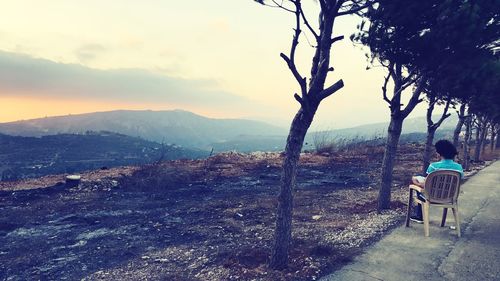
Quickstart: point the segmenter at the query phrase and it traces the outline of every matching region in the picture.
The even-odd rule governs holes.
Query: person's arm
[[[425,186],[425,177],[421,176],[413,176],[412,178],[412,182],[413,184],[418,186],[423,187]]]

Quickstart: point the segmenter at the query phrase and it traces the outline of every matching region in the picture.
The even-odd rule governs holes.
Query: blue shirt
[[[426,172],[428,174],[437,170],[451,170],[458,171],[461,175],[462,179],[464,175],[462,166],[451,159],[445,159],[440,161],[431,163],[428,168]]]

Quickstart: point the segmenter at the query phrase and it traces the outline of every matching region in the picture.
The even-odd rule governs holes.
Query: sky
[[[122,109],[142,110],[146,109],[159,110],[182,109],[213,118],[243,118],[260,120],[281,126],[288,126],[299,107],[293,96],[299,87],[284,62],[279,56],[280,52],[288,53],[293,33],[293,15],[278,9],[261,6],[252,0],[214,0],[208,1],[182,0],[88,0],[84,1],[68,0],[18,0],[14,1],[0,0],[2,15],[0,19],[0,122],[81,113]],[[360,18],[347,16],[337,20],[333,35],[344,35],[345,39],[334,44],[332,51],[332,65],[335,69],[326,83],[331,83],[343,78],[345,87],[321,103],[312,127],[316,129],[335,129],[389,120],[388,105],[382,100],[381,89],[384,72],[380,67],[367,70],[366,51],[350,42],[349,35],[354,33]],[[307,42],[308,37],[301,38],[297,53],[297,64],[302,75],[308,76],[313,49]],[[311,22],[315,22],[318,7],[312,1],[306,2],[305,9]],[[424,116],[425,105],[419,105],[411,116]]]

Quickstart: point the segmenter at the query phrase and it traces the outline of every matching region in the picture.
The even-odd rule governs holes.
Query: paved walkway
[[[468,180],[462,187],[462,193],[459,198],[459,213],[461,217],[462,237],[457,238],[456,230],[452,230],[447,227],[439,227],[440,222],[441,208],[431,208],[430,219],[430,237],[424,237],[423,225],[411,223],[409,228],[401,226],[370,247],[352,263],[321,279],[322,281],[345,280],[353,281],[360,280],[366,281],[377,280],[391,281],[416,280],[432,281],[437,280],[465,280],[469,281],[478,280],[500,280],[500,161],[497,161]],[[453,215],[448,211],[447,225],[454,224]]]

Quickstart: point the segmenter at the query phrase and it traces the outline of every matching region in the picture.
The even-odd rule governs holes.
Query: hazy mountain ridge
[[[40,136],[67,133],[77,134],[89,131],[111,131],[131,136],[143,138],[152,141],[174,144],[190,147],[209,149],[211,143],[227,141],[240,135],[281,135],[286,133],[286,130],[263,122],[237,119],[216,119],[208,118],[189,112],[180,110],[166,111],[139,111],[119,110],[113,111],[43,118],[4,123],[0,123],[0,133],[17,136]]]
[[[379,122],[381,123],[376,123],[358,126],[349,128],[330,130],[331,134],[340,136],[345,138],[354,137],[372,138],[379,137],[386,137],[389,123],[387,122]],[[402,134],[419,133],[426,133],[427,127],[427,122],[426,117],[416,117],[412,118],[404,119]],[[451,116],[444,120],[440,127],[438,129],[439,131],[454,130],[458,120],[457,114],[452,114]],[[433,116],[433,121],[436,122],[439,117],[438,115]]]
[[[0,123],[0,133],[17,136],[44,136],[64,133],[75,134],[83,134],[87,131],[109,131],[160,143],[173,144],[210,151],[213,147],[214,152],[233,150],[242,152],[261,151],[279,151],[284,149],[287,135],[287,129],[257,121],[238,119],[216,119],[208,118],[186,111],[179,110],[165,111],[141,111],[119,110],[117,111],[101,112],[26,120],[6,123]],[[312,150],[319,137],[322,141],[350,140],[364,140],[385,138],[387,131],[388,123],[381,122],[348,128],[323,131],[310,131],[305,140],[304,149]],[[403,135],[411,134],[410,140],[419,141],[424,140],[427,125],[425,116],[406,119],[403,125]],[[457,120],[456,114],[452,114],[442,125],[438,130],[438,136],[444,136],[455,127]]]
[[[246,120],[228,119],[210,119],[189,112],[181,111],[156,112],[150,111],[114,111],[97,113],[46,118],[0,124],[0,178],[10,179],[101,168],[99,167],[150,163],[161,159],[166,160],[205,157],[209,155],[208,149],[213,149],[214,153],[232,150],[242,152],[265,151],[283,151],[286,141],[286,131],[268,124]],[[381,144],[386,134],[388,123],[377,123],[357,127],[330,131],[311,132],[307,135],[303,149],[310,151],[316,149],[318,144],[326,144],[335,142],[339,145],[351,142],[365,142],[369,144]],[[426,120],[421,117],[406,120],[400,142],[421,142],[425,140]],[[450,117],[436,133],[436,138],[450,138],[457,117]],[[38,136],[34,137],[8,136],[1,133]],[[159,143],[147,139],[158,139],[164,142],[163,146]],[[202,147],[206,151],[187,148],[189,147]],[[120,133],[108,132],[114,129]],[[68,134],[64,132],[73,132],[79,134]],[[100,133],[93,132],[101,129]]]

